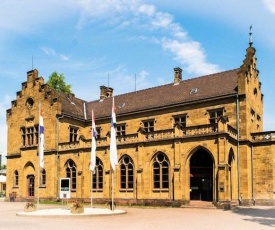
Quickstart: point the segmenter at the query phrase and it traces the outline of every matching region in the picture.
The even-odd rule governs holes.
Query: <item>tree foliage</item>
[[[50,87],[58,91],[66,93],[71,93],[71,85],[67,84],[66,85],[64,74],[59,74],[58,72],[54,71],[49,77],[49,79],[47,83]]]
[[[0,167],[0,171],[2,169],[6,169],[6,165],[1,165]]]

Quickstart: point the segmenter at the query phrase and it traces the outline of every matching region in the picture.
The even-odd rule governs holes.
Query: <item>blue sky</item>
[[[41,1],[25,0],[1,0],[0,15],[0,91],[0,154],[6,154],[6,109],[10,108],[11,101],[15,99],[17,91],[21,90],[21,83],[26,81],[26,72],[34,68],[38,69],[40,75],[47,81],[49,76],[54,70],[65,75],[67,83],[72,85],[72,89],[77,97],[90,101],[99,98],[99,87],[103,85],[113,87],[114,95],[173,82],[173,67],[179,67],[183,68],[183,79],[187,79],[216,72],[237,68],[242,64],[248,44],[249,27],[253,24],[253,44],[257,51],[256,55],[258,59],[257,67],[260,72],[260,79],[264,96],[264,131],[275,130],[275,108],[273,100],[275,96],[274,88],[275,80],[275,0],[233,0],[229,1],[221,0],[184,0],[180,1],[176,0],[68,0],[64,1],[50,0]]]

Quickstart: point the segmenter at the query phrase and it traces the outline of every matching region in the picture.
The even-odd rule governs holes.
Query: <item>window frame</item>
[[[75,162],[73,160],[69,159],[66,163],[65,167],[66,177],[66,178],[70,178],[70,183],[72,193],[73,192],[75,192],[77,187],[77,174],[76,176],[77,168]]]
[[[169,191],[170,187],[170,166],[168,158],[163,152],[158,152],[154,157],[152,163],[152,174],[153,172],[152,179],[152,185],[153,191]],[[161,157],[163,158],[161,161]]]
[[[117,124],[116,127],[116,135],[119,136],[125,136],[126,134],[126,124],[125,123],[123,124]]]
[[[97,156],[96,159],[95,171],[96,172],[92,173],[92,191],[95,192],[103,192],[104,182],[104,170],[103,163]]]
[[[218,119],[222,116],[224,116],[225,110],[224,108],[219,108],[215,109],[207,110],[209,118],[209,123],[212,124],[216,124],[218,123]],[[211,116],[211,114],[214,114],[214,116]],[[220,113],[222,114],[217,114]]]
[[[19,175],[18,170],[15,170],[14,173],[13,183],[13,187],[19,187]]]
[[[77,142],[79,127],[71,126],[69,126],[69,142]]]
[[[178,124],[177,123],[181,125],[183,127],[181,128],[186,128],[187,126],[187,114],[182,114],[174,116],[173,115],[174,123],[174,124]],[[184,119],[184,121],[181,120]]]
[[[142,121],[144,130],[146,133],[154,132],[155,131],[155,127],[154,123],[155,125],[155,120],[153,119],[149,119],[151,120],[146,120]]]
[[[132,159],[129,155],[124,155],[121,159],[119,165],[120,163],[120,191],[123,192],[133,192],[134,190],[135,173],[134,172],[134,163]],[[127,162],[126,160],[127,158]]]
[[[38,130],[39,126],[37,125],[33,125],[35,126],[26,127],[22,127],[20,128],[21,136],[21,143],[23,147],[37,146],[39,142],[39,134]]]
[[[40,173],[40,187],[46,187],[46,170],[43,168],[41,168]]]

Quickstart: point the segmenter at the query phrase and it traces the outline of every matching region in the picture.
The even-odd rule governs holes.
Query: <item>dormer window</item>
[[[198,89],[197,88],[193,88],[190,90],[190,94],[194,94],[197,93]]]

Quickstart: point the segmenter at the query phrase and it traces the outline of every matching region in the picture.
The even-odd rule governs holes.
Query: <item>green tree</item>
[[[66,85],[64,74],[59,74],[58,72],[54,71],[49,77],[49,79],[47,83],[50,87],[58,91],[66,93],[71,93],[71,85],[67,84]]]
[[[2,165],[1,167],[0,165],[0,171],[2,169],[6,169],[6,165]]]

